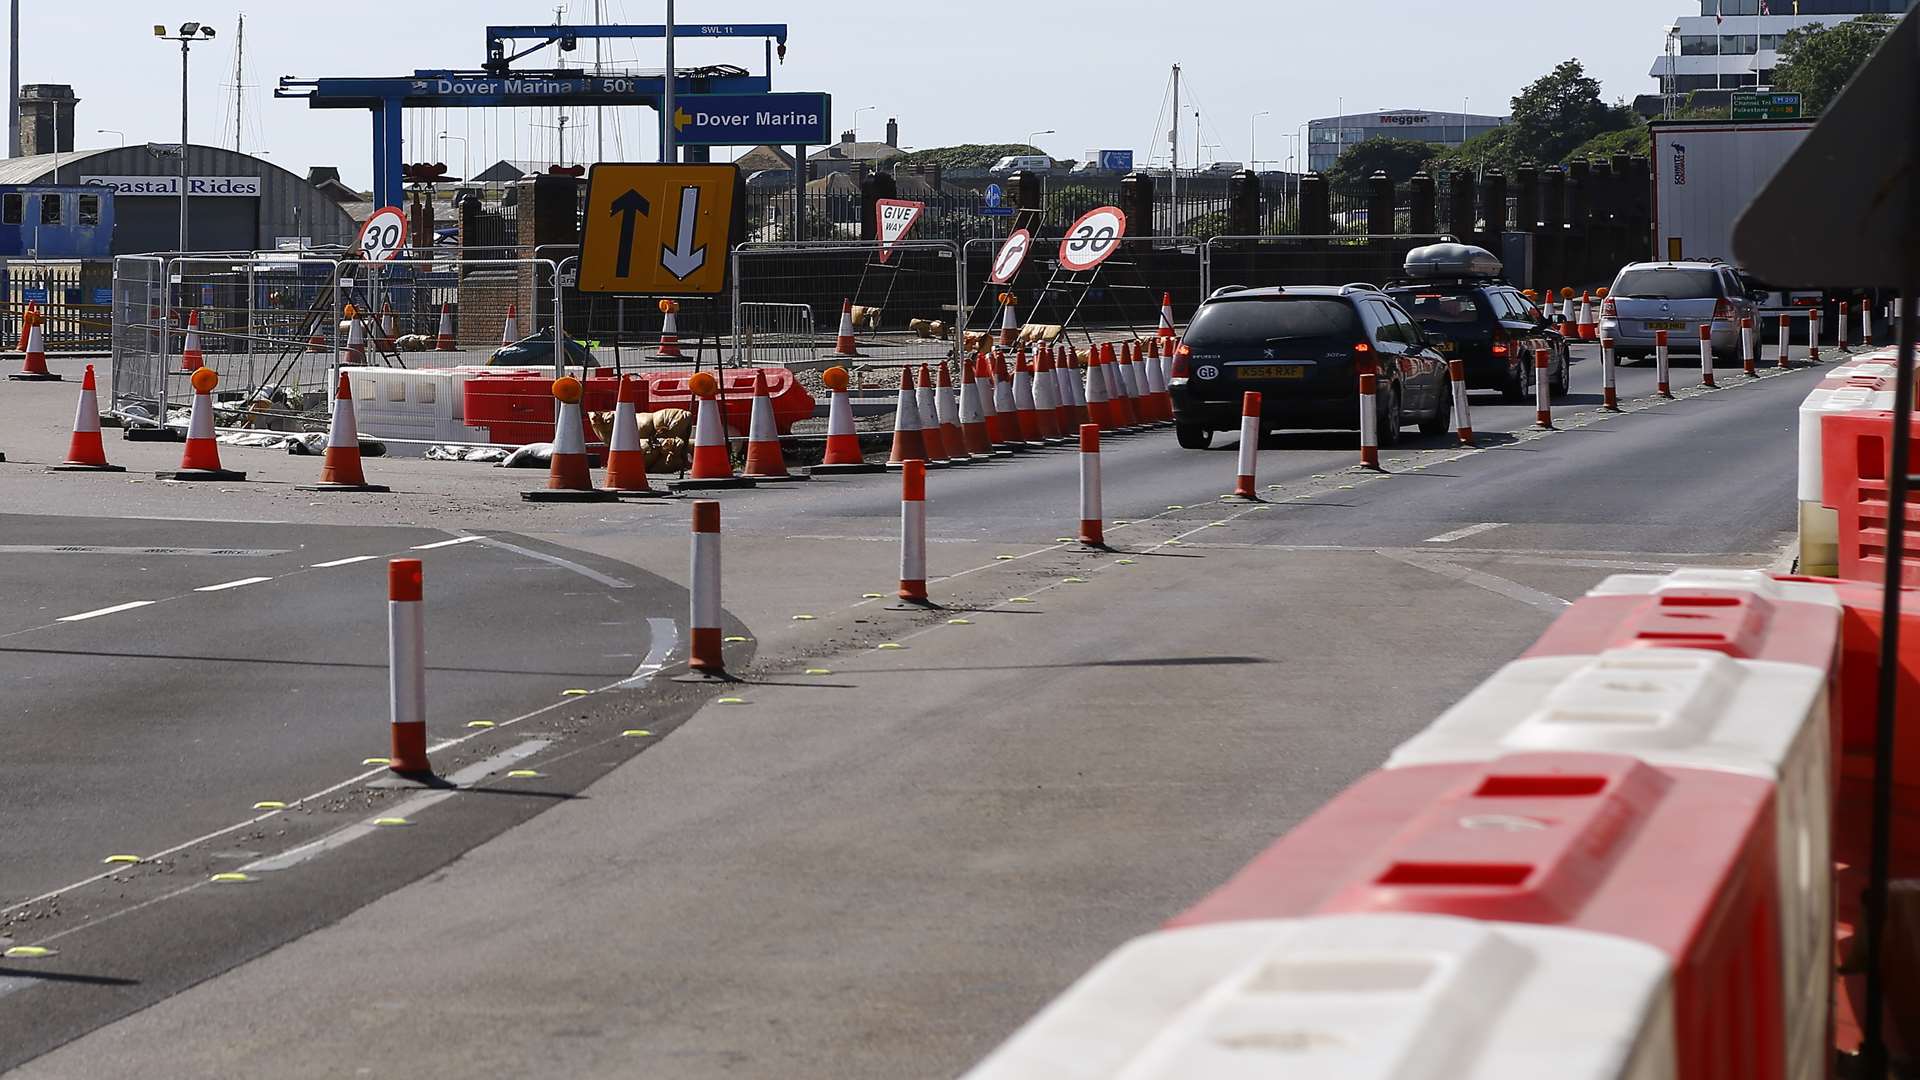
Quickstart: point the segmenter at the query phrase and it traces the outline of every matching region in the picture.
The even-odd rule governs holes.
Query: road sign
[[[675,141],[683,145],[825,145],[831,143],[830,95],[823,93],[772,93],[731,95],[676,95],[674,117]]]
[[[1032,247],[1032,235],[1027,229],[1015,229],[1006,239],[996,253],[988,280],[995,284],[1005,284],[1011,281],[1019,271]]]
[[[1093,269],[1114,252],[1125,234],[1126,222],[1125,215],[1118,207],[1104,206],[1090,211],[1080,217],[1069,229],[1061,244],[1059,258],[1061,265],[1070,271],[1079,272]]]
[[[1099,168],[1104,171],[1115,172],[1131,172],[1134,167],[1134,152],[1130,150],[1101,150],[1098,154]]]
[[[903,239],[924,211],[926,205],[922,202],[888,199],[878,199],[876,203],[880,249],[878,253],[878,260],[883,263],[888,261],[894,246]]]
[[[389,261],[406,245],[408,232],[405,211],[398,207],[389,206],[376,211],[364,224],[355,243],[360,258],[370,261]]]
[[[1802,117],[1802,95],[1792,92],[1770,92],[1736,91],[1731,94],[1730,105],[1730,117],[1734,120],[1796,119]]]
[[[589,178],[578,287],[581,292],[650,295],[711,295],[724,291],[731,247],[744,231],[745,195],[743,177],[733,164],[599,164],[592,165]]]

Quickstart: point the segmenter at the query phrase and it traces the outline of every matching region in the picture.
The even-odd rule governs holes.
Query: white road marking
[[[647,619],[651,640],[647,654],[630,677],[617,684],[616,689],[630,689],[645,686],[662,667],[677,644],[677,624],[671,618],[651,617]]]
[[[444,543],[477,541],[561,568],[569,570],[610,588],[621,589],[632,588],[631,583],[599,572],[561,557],[515,545],[495,538],[480,536],[468,536]],[[427,546],[444,546],[443,544]]]
[[[1426,539],[1424,543],[1450,543],[1487,532],[1502,526],[1506,523],[1494,522],[1485,522],[1443,533]]]
[[[465,535],[442,541],[413,546],[410,550],[429,550],[453,546],[486,539],[485,537],[476,535]]]
[[[273,580],[271,577],[257,576],[195,588],[194,592],[205,593],[216,592],[265,582]]]
[[[1570,601],[1495,575],[1449,562],[1440,557],[1384,549],[1376,552],[1385,557],[1446,577],[1463,582],[1541,609],[1557,615],[1571,605]]]
[[[329,568],[352,564],[376,559],[379,556],[369,555],[358,555],[312,565],[310,568]]]
[[[150,600],[139,600],[58,618],[57,622],[76,622],[148,606],[157,602]]]

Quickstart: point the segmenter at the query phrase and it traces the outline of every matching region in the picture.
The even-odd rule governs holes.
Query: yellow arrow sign
[[[730,251],[744,229],[745,198],[743,177],[731,164],[646,164],[600,163],[590,169],[577,288],[582,292],[666,296],[711,295],[724,292]]]
[[[674,124],[676,132],[683,131],[688,124],[692,121],[692,117],[683,109],[676,107],[674,117]]]

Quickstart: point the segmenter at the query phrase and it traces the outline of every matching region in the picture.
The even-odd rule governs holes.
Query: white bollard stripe
[[[926,577],[926,526],[925,503],[919,500],[903,500],[900,530],[901,550],[900,576],[903,581],[924,581]]]
[[[695,532],[692,536],[691,558],[693,585],[691,592],[690,614],[691,628],[719,629],[722,624],[720,586],[721,578],[721,535],[717,532]]]
[[[425,656],[423,603],[418,601],[389,601],[388,618],[390,653],[390,715],[392,724],[424,724],[426,717],[426,689],[424,673]]]
[[[637,451],[641,449],[638,443],[637,412],[635,403],[628,401],[621,401],[616,403],[616,413],[609,444],[609,452]]]

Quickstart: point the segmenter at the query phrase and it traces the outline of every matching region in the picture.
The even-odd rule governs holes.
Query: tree
[[[963,144],[952,146],[917,150],[895,159],[898,164],[937,164],[946,169],[988,169],[1003,157],[1043,154],[1041,150],[1027,144]]]
[[[1630,108],[1623,104],[1608,105],[1602,98],[1599,81],[1587,75],[1580,61],[1572,58],[1557,65],[1551,72],[1530,84],[1512,99],[1511,144],[1521,155],[1542,162],[1560,162],[1569,152],[1598,134],[1630,126],[1634,119]]]
[[[1435,159],[1441,148],[1433,144],[1417,141],[1378,137],[1369,139],[1344,149],[1326,176],[1333,190],[1357,196],[1365,193],[1367,180],[1376,172],[1385,172],[1398,186]]]
[[[1113,201],[1109,195],[1083,185],[1071,185],[1049,192],[1045,196],[1043,206],[1045,220],[1065,225],[1071,223],[1087,212]]]
[[[1637,123],[1633,126],[1603,133],[1593,137],[1569,153],[1564,160],[1568,162],[1596,157],[1609,159],[1616,154],[1623,153],[1634,156],[1647,156],[1651,153],[1650,130],[1644,123]]]
[[[1832,27],[1817,23],[1790,31],[1780,45],[1780,58],[1774,70],[1773,81],[1775,90],[1801,93],[1804,112],[1810,115],[1823,111],[1854,73],[1872,54],[1893,26],[1893,19],[1883,15],[1863,15]]]
[[[1471,137],[1459,146],[1445,149],[1429,163],[1429,171],[1462,168],[1475,172],[1496,168],[1509,173],[1526,158],[1514,145],[1512,126],[1503,126]]]

